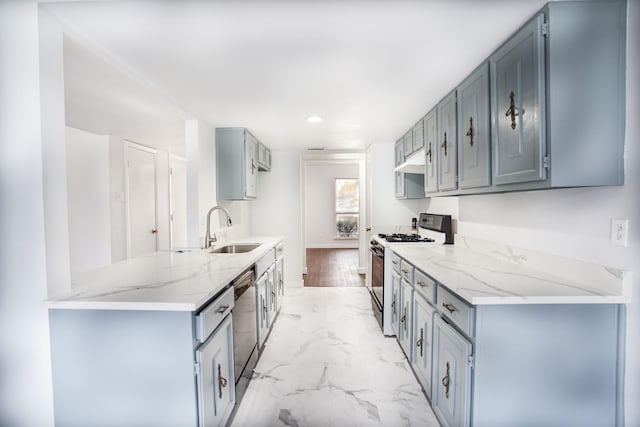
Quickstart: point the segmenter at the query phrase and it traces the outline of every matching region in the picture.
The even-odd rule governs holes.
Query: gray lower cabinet
[[[232,323],[233,289],[231,288],[199,313],[184,311],[53,309],[49,310],[55,425],[68,427],[125,426],[173,427],[178,426],[223,426],[227,421],[235,402]]]
[[[414,292],[412,321],[413,329],[412,362],[412,367],[427,397],[431,399],[431,383],[433,348],[433,322],[435,309],[419,291],[418,285],[416,286]]]
[[[232,320],[230,315],[220,326],[218,330],[196,351],[198,396],[200,427],[207,427],[224,426],[235,404],[234,379],[233,338]]]
[[[276,312],[280,311],[282,304],[282,300],[284,297],[284,266],[283,257],[281,257],[276,260],[275,273],[275,284],[276,290],[275,288],[276,298]]]
[[[441,191],[453,190],[457,189],[457,146],[456,95],[455,89],[441,101],[437,107],[437,129],[438,175],[438,189]]]
[[[401,347],[405,353],[409,361],[411,361],[412,345],[412,318],[413,296],[413,286],[405,280],[401,280],[400,285],[400,294],[399,327],[397,337]]]
[[[268,297],[270,289],[269,276],[268,272],[266,272],[260,276],[256,282],[256,296],[257,328],[257,338],[258,350],[262,350],[268,334],[270,326],[270,320],[269,299]]]
[[[391,275],[392,279],[392,291],[391,314],[391,325],[392,330],[397,337],[399,337],[400,329],[401,308],[400,289],[402,280],[398,272],[394,270]]]
[[[258,146],[258,140],[245,128],[216,128],[216,174],[217,198],[225,200],[250,200],[257,198]]]
[[[423,120],[424,124],[425,140],[425,169],[424,182],[426,196],[438,192],[438,177],[437,173],[438,169],[438,144],[437,111],[435,107],[427,114]]]
[[[491,182],[491,150],[490,129],[491,125],[489,103],[489,68],[488,63],[484,63],[457,87],[458,128],[458,187],[462,189],[490,186]]]
[[[448,427],[487,426],[556,426],[561,427],[606,426],[621,427],[624,423],[623,414],[625,306],[615,304],[527,304],[469,305],[455,293],[394,253],[391,258],[399,265],[392,273],[393,302],[399,301],[399,309],[392,319],[397,338],[442,425]],[[404,266],[413,268],[413,288],[401,275]]]
[[[463,426],[470,426],[471,376],[471,365],[472,345],[466,338],[459,333],[440,316],[435,316],[434,329],[434,349],[433,382],[431,400],[432,406],[441,423],[446,427]]]

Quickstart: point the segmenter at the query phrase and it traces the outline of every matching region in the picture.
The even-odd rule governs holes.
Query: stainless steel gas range
[[[392,271],[391,256],[385,256],[385,251],[392,250],[399,245],[426,246],[449,244],[453,244],[453,234],[451,216],[421,213],[419,219],[416,232],[411,234],[379,234],[374,236],[370,243],[371,261],[371,301],[374,314],[382,329],[384,335],[394,335],[391,326],[391,302],[392,298],[391,291]]]

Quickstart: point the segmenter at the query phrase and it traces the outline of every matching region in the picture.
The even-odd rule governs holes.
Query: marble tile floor
[[[311,288],[287,289],[283,306],[271,332],[246,393],[231,424],[232,427],[302,426],[383,426],[387,427],[402,426],[439,427],[438,423],[395,338],[384,338],[372,313],[369,294],[366,288]]]

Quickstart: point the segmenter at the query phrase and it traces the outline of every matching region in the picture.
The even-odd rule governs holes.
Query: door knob
[[[152,229],[151,232],[153,234],[157,234],[158,230],[156,229]]]

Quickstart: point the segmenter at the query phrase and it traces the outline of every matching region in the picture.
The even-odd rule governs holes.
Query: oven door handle
[[[384,256],[384,250],[377,247],[370,247],[370,252],[375,256],[379,258],[383,258]]]

